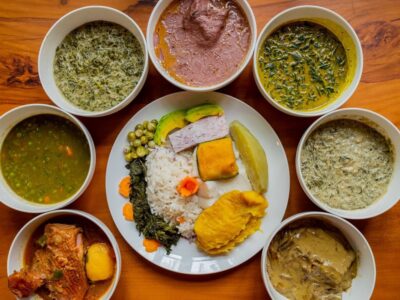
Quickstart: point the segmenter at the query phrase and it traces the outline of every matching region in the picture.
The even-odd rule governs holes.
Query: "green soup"
[[[90,162],[90,155],[89,146],[85,136],[81,130],[69,120],[58,116],[44,114],[28,118],[20,122],[9,132],[4,141],[1,150],[1,166],[3,177],[14,192],[26,200],[38,203],[49,204],[63,201],[75,193],[82,185],[88,173]]]

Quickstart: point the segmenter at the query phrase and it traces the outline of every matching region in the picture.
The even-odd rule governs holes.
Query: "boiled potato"
[[[108,245],[104,243],[96,243],[89,246],[87,253],[86,260],[86,273],[89,280],[94,281],[99,281],[108,279],[113,276],[114,270],[114,260],[111,256],[111,251]]]

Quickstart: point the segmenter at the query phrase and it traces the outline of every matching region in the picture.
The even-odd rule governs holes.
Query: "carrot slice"
[[[126,176],[120,181],[119,186],[119,192],[123,197],[128,198],[130,193],[130,176]]]
[[[66,149],[67,155],[71,157],[72,155],[73,157],[73,152],[71,148],[70,146],[69,148],[68,144],[65,149]]]
[[[144,239],[143,242],[143,246],[144,246],[146,251],[149,252],[155,252],[158,248],[160,245],[160,243],[156,240],[148,239]]]
[[[182,216],[180,216],[176,218],[177,222],[180,224],[184,223],[185,222],[185,218]]]
[[[128,202],[123,206],[123,214],[124,218],[128,221],[134,221],[134,215],[133,208],[134,210],[132,203]]]
[[[194,194],[198,191],[199,185],[199,184],[196,178],[188,176],[183,179],[182,179],[177,187],[177,190],[182,197],[188,197]]]

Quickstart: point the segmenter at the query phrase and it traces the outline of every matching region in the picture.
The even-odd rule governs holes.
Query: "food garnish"
[[[144,246],[146,251],[152,253],[150,252],[155,252],[159,248],[160,244],[157,240],[154,240],[145,238],[143,241],[143,246]]]
[[[84,182],[88,173],[90,164],[90,149],[84,133],[72,122],[62,117],[48,114],[43,114],[30,117],[16,124],[7,135],[1,147],[1,169],[4,179],[12,190],[21,197],[34,203],[49,204],[60,202],[70,197],[77,192]]]
[[[123,197],[128,198],[130,193],[130,176],[126,176],[120,181],[119,186],[119,192]]]
[[[207,103],[205,104],[199,105],[191,108],[186,111],[186,113],[185,118],[188,122],[193,123],[205,117],[214,116],[221,116],[225,113],[222,107],[216,104],[213,104]]]
[[[301,152],[301,172],[308,189],[319,200],[331,207],[348,210],[360,209],[369,206],[383,196],[386,192],[394,171],[394,157],[392,143],[374,128],[356,120],[340,119],[323,124],[308,137]]]
[[[177,187],[177,190],[182,197],[188,197],[193,195],[197,193],[199,187],[199,183],[197,179],[193,177],[188,176],[183,179],[182,179]],[[182,222],[177,221],[180,223]]]
[[[67,100],[82,109],[90,111],[101,111],[109,109],[117,105],[131,93],[137,84],[143,72],[144,66],[144,55],[140,43],[132,33],[120,25],[103,21],[95,21],[83,25],[69,33],[57,48],[54,60],[54,76],[56,84]]]
[[[300,300],[323,299],[342,299],[342,293],[350,288],[353,280],[356,276],[357,272],[357,255],[342,233],[335,228],[318,220],[312,219],[300,220],[291,224],[280,231],[273,239],[269,247],[267,255],[267,272],[273,286],[283,295],[289,299]]]
[[[316,23],[307,21],[303,22],[296,22],[284,25],[276,30],[265,40],[260,48],[258,58],[258,73],[265,89],[276,102],[290,109],[303,111],[319,109],[334,101],[343,90],[348,80],[348,63],[345,49],[343,45],[333,33],[326,28]]]
[[[90,245],[87,251],[85,269],[86,267],[86,272],[88,279],[93,282],[105,280],[110,278],[114,275],[115,264],[113,259],[110,255],[111,251],[108,245],[104,243],[96,243],[91,245]]]
[[[123,215],[125,219],[125,220],[130,221],[134,221],[134,208],[132,204],[133,203],[128,202],[124,204],[123,209]]]
[[[187,121],[185,120],[186,110],[177,110],[163,116],[158,123],[154,137],[154,141],[157,145],[161,145],[165,143],[167,137],[170,132],[176,129],[182,128],[186,126],[187,125]]]
[[[232,141],[230,137],[224,138],[200,144],[197,149],[197,161],[200,178],[204,181],[226,179],[236,176],[238,173],[238,167],[236,163],[235,155],[233,149]]]
[[[127,167],[130,171],[131,183],[132,190],[130,194],[130,201],[134,207],[134,218],[136,223],[136,227],[140,234],[143,234],[146,239],[151,239],[156,240],[166,248],[167,253],[170,253],[172,246],[176,244],[180,237],[176,226],[169,224],[163,220],[163,218],[152,213],[149,204],[147,200],[146,189],[147,184],[145,179],[146,169],[145,164],[143,159],[138,158],[133,160]]]
[[[223,195],[211,206],[203,211],[198,218],[195,223],[194,229],[197,236],[196,242],[200,249],[211,255],[226,254],[260,228],[262,218],[265,214],[265,210],[268,205],[267,200],[261,195],[253,191],[242,192],[235,190]]]
[[[247,175],[249,179],[253,189],[257,192],[262,194],[266,192],[268,187],[268,167],[267,160],[265,152],[263,148],[259,142],[251,132],[242,124],[237,120],[230,123],[230,133],[233,139],[245,166]]]
[[[176,153],[187,149],[195,146],[201,143],[217,139],[224,137],[229,134],[229,129],[224,116],[213,116],[209,117],[203,118],[195,122],[188,125],[181,129],[174,132],[169,135],[169,140],[173,148]]]

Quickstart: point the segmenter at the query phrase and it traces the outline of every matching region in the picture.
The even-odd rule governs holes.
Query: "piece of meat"
[[[176,131],[169,135],[169,140],[173,148],[176,153],[192,147],[198,144],[209,141],[225,137],[229,134],[229,129],[224,116],[212,116],[210,117],[203,118],[195,122],[188,125],[180,130]]]
[[[49,298],[62,300],[67,299],[76,300],[83,299],[88,289],[88,284],[85,273],[84,264],[85,242],[83,238],[81,228],[72,225],[60,224],[47,224],[45,227],[46,245],[44,249],[40,249],[35,252],[32,264],[31,266],[13,274],[9,278],[9,286],[11,291],[18,297],[28,296],[35,292],[39,287],[44,286],[49,292]]]

